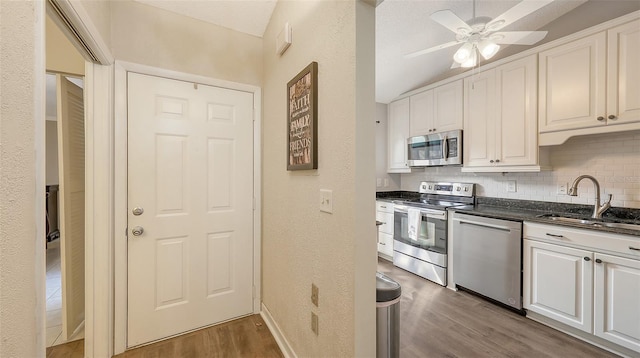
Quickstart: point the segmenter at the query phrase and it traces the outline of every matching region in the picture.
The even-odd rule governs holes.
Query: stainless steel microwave
[[[407,146],[408,166],[413,167],[440,166],[453,165],[462,165],[462,130],[455,130],[446,132],[436,133],[420,136],[412,137],[407,140]]]

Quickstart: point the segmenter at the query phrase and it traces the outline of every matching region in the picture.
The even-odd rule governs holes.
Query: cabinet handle
[[[432,131],[435,132],[436,132],[436,128],[433,128]]]
[[[584,257],[585,262],[586,261],[590,261],[591,259],[588,257]]]
[[[598,119],[596,120],[600,121],[604,121],[606,119],[602,116],[600,116],[596,118]]]
[[[602,260],[600,259],[596,259],[595,262],[598,263],[602,263]]]
[[[495,162],[498,163],[501,161],[498,159],[496,159]]]
[[[494,160],[490,160],[490,163],[494,163]]]
[[[618,118],[614,115],[610,115],[609,114],[608,119],[613,120],[617,119]]]
[[[554,234],[548,233],[546,233],[547,236],[558,238],[562,238],[565,236],[561,235]]]
[[[382,242],[380,242],[380,245],[386,245],[386,243]]]
[[[636,248],[636,247],[629,246],[629,249],[632,250],[636,251],[640,251],[640,248]]]
[[[382,205],[379,207],[383,208],[387,208],[388,207]]]

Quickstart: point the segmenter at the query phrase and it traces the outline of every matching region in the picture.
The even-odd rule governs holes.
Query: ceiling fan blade
[[[554,1],[555,0],[523,0],[504,13],[500,15],[486,25],[486,29],[490,31],[496,31],[515,22],[524,17],[532,13]]]
[[[492,41],[497,44],[505,44],[528,45],[532,45],[540,41],[547,35],[547,31],[510,31],[506,32],[497,32],[490,35],[489,38]]]
[[[459,44],[459,42],[457,41],[452,41],[443,44],[426,49],[421,50],[411,53],[405,55],[404,57],[407,58],[412,58],[425,54],[433,52]]]
[[[430,16],[431,19],[437,22],[448,29],[457,34],[461,32],[466,33],[472,32],[471,27],[464,21],[459,17],[449,10],[442,10],[432,13]]]

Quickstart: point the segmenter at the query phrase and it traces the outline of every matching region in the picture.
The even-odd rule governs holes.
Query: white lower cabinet
[[[393,254],[393,242],[394,220],[394,212],[393,214],[394,207],[393,203],[382,201],[376,201],[376,220],[382,223],[378,228],[378,242],[377,244],[379,257],[380,256],[391,261]]]
[[[523,300],[525,309],[582,331],[590,335],[598,337],[640,354],[640,237],[605,233],[595,231],[525,222],[523,228]]]
[[[593,252],[539,242],[525,239],[523,263],[525,268],[524,285],[524,308],[535,312],[586,332],[591,332],[592,322],[593,272],[592,258]]]
[[[623,258],[615,256],[595,253],[595,296],[594,307],[595,319],[594,334],[600,337],[630,349],[640,352],[640,261]]]

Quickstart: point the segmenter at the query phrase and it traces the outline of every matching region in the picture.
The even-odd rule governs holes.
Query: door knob
[[[135,226],[132,230],[132,234],[135,236],[139,236],[143,234],[144,230],[143,227],[139,226]]]
[[[138,216],[143,214],[144,213],[144,209],[140,207],[135,207],[132,211],[133,215]]]

